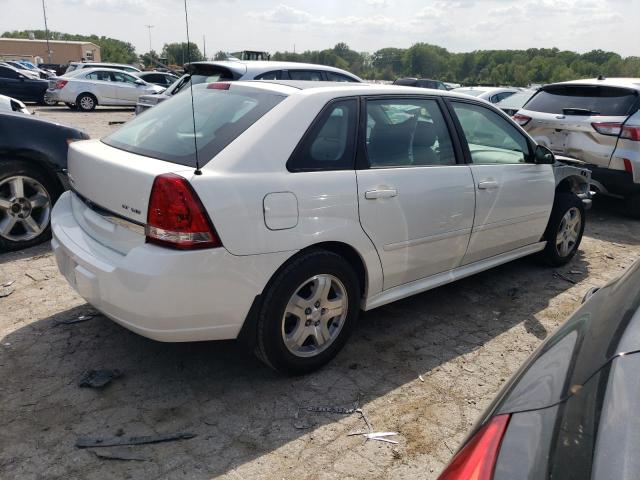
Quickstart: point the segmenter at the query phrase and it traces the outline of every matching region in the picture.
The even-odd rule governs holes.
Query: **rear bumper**
[[[593,165],[586,166],[592,171],[592,184],[601,191],[601,193],[627,197],[635,194],[640,193],[640,183],[634,183],[632,175],[626,171],[604,168]]]
[[[172,342],[232,339],[237,337],[248,314],[255,297],[260,294],[271,276],[291,253],[245,256],[233,256],[224,248],[189,251],[172,250],[145,243],[130,250],[126,255],[103,246],[84,231],[74,217],[71,206],[71,192],[67,192],[60,197],[52,212],[52,246],[59,269],[73,288],[94,307],[116,322],[140,335],[157,340]]]

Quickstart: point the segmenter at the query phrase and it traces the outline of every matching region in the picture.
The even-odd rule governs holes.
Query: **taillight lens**
[[[520,126],[524,126],[527,124],[531,121],[531,117],[524,115],[520,114],[516,114],[512,117]]]
[[[164,174],[155,178],[150,196],[147,219],[146,236],[147,242],[179,249],[209,248],[220,247],[221,243],[199,198],[187,180],[175,174]]]
[[[64,88],[64,87],[68,82],[68,80],[57,80],[55,85],[55,89],[60,89]]]
[[[626,172],[633,175],[633,167],[630,159],[624,158],[623,160],[624,168]]]
[[[640,126],[636,126],[624,125],[622,128],[622,132],[620,133],[620,137],[623,138],[635,141],[640,141]]]
[[[501,443],[509,421],[510,415],[499,415],[494,417],[479,430],[454,457],[444,472],[440,475],[439,480],[492,480]]]
[[[594,129],[599,133],[604,135],[615,136],[620,136],[622,124],[618,122],[595,122],[591,124]]]

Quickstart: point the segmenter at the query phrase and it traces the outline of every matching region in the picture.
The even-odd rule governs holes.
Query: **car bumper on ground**
[[[291,253],[278,253],[262,255],[234,256],[223,248],[188,251],[173,250],[145,243],[133,248],[125,255],[102,245],[85,232],[75,218],[71,204],[72,192],[67,192],[60,197],[52,212],[52,246],[59,269],[73,288],[94,307],[119,324],[143,336],[157,340],[172,342],[232,339],[237,337],[256,296],[260,294],[271,276]]]

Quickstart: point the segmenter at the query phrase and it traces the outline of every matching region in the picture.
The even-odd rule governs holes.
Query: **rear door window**
[[[341,74],[333,72],[328,71],[324,71],[327,78],[327,81],[340,82],[356,82],[356,80]]]
[[[367,117],[366,150],[370,168],[406,167],[435,165],[454,165],[456,161],[451,138],[446,124],[437,101],[432,99],[377,99],[367,101],[366,107]]]
[[[626,116],[630,114],[637,98],[632,90],[622,88],[605,86],[573,85],[560,85],[545,88],[531,98],[524,108],[531,111],[556,114],[576,114],[610,116]]]
[[[96,71],[88,74],[84,77],[90,80],[107,81],[111,81],[111,73],[107,71]]]
[[[280,70],[276,70],[274,71],[266,72],[256,76],[255,79],[258,80],[279,80],[283,79],[283,72]]]
[[[178,95],[170,102],[163,102],[128,122],[123,127],[101,140],[106,144],[126,151],[195,168],[195,150],[196,144],[200,166],[204,165],[270,110],[283,100],[286,96],[243,86],[233,86],[228,90],[210,89],[203,85],[193,87],[193,113],[191,95]]]
[[[357,127],[357,99],[347,99],[331,103],[320,115],[288,162],[287,167],[289,171],[345,170],[354,168],[355,139]]]
[[[307,70],[289,70],[289,75],[291,80],[316,81],[323,81],[322,73],[321,71]]]

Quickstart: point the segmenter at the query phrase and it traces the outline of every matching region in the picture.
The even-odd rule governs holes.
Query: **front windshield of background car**
[[[200,165],[204,165],[264,115],[284,99],[284,95],[244,86],[232,86],[229,90],[211,89],[202,84],[193,88],[193,104],[190,94],[179,95],[162,103],[138,116],[113,133],[102,140],[105,144],[122,150],[195,168],[194,139],[194,116],[195,118],[195,137]]]

